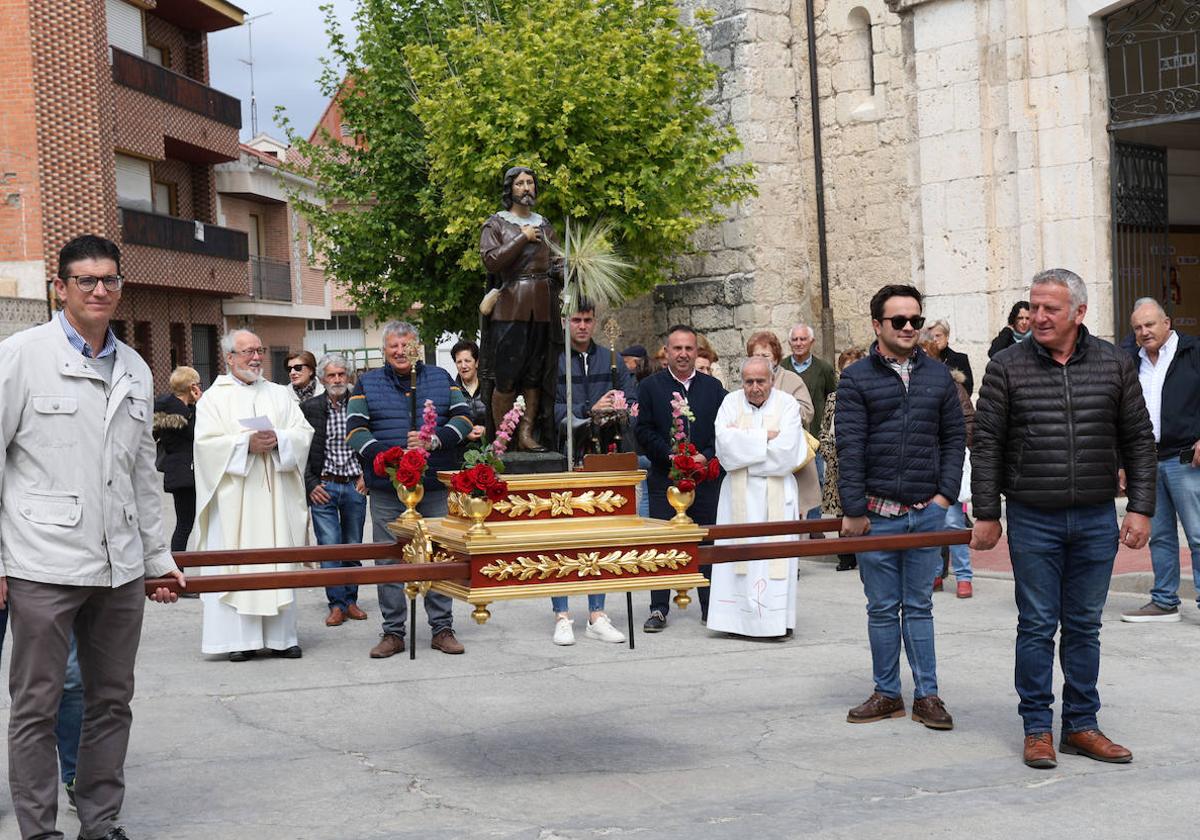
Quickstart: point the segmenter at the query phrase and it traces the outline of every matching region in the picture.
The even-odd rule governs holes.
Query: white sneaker
[[[552,643],[562,646],[569,646],[575,644],[575,637],[573,629],[573,621],[565,617],[557,617]]]
[[[621,643],[626,641],[625,635],[616,629],[612,624],[610,619],[606,615],[602,615],[594,622],[589,621],[585,635],[589,638],[612,643]]]

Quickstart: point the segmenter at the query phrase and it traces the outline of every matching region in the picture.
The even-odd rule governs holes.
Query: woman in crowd
[[[827,396],[818,451],[825,461],[825,474],[821,500],[821,512],[826,517],[841,517],[843,514],[838,487],[838,465],[834,424],[836,398],[837,394],[835,390]],[[839,376],[846,367],[866,356],[867,350],[861,347],[846,348],[838,357],[836,366]],[[838,559],[837,571],[855,570],[858,565],[854,554],[839,554]]]
[[[195,404],[201,395],[200,376],[192,367],[181,366],[176,368],[169,377],[169,393],[158,396],[155,401],[153,420],[153,433],[158,445],[157,467],[163,474],[163,489],[173,496],[176,519],[175,529],[171,539],[171,551],[185,551],[195,515],[195,484],[193,470],[193,445],[196,409]]]
[[[1022,300],[1013,305],[1008,316],[1008,325],[1002,329],[992,343],[988,351],[988,357],[991,358],[997,353],[1016,343],[1029,337],[1031,330],[1030,302]]]
[[[966,354],[955,351],[949,347],[950,327],[946,319],[937,319],[925,329],[928,339],[932,341],[935,352],[930,354],[942,361],[949,368],[953,371],[959,371],[963,377],[961,383],[968,395],[973,395],[973,376],[969,359]]]
[[[942,591],[944,579],[952,566],[955,574],[957,598],[969,598],[973,596],[972,571],[969,546],[964,543],[943,548],[943,570],[934,582],[934,591]],[[963,411],[966,430],[966,441],[967,453],[965,463],[969,463],[970,457],[969,451],[973,438],[975,410],[965,384],[964,373],[951,367],[951,375],[955,383],[960,405]],[[952,500],[944,521],[947,528],[955,530],[966,530],[968,527],[963,499],[967,498],[960,490],[960,498]],[[921,345],[923,350],[934,359],[938,357],[938,342],[932,335],[932,326],[922,334]],[[965,484],[969,490],[969,475]]]
[[[789,394],[797,400],[803,424],[807,428],[814,411],[813,403],[807,386],[799,375],[783,367],[780,363],[783,357],[782,345],[775,334],[769,331],[759,331],[750,336],[746,348],[747,356],[765,358],[770,362],[773,375],[773,388]],[[811,460],[794,474],[797,482],[799,510],[803,513],[819,506],[821,498],[821,489],[815,459]]]
[[[478,375],[479,348],[475,342],[468,340],[461,340],[452,347],[451,355],[458,374],[454,380],[469,402],[471,422],[475,426],[485,426],[488,412],[483,400]]]
[[[289,393],[293,399],[299,402],[324,393],[324,387],[316,376],[316,359],[312,353],[306,350],[290,356],[287,362],[290,386]]]

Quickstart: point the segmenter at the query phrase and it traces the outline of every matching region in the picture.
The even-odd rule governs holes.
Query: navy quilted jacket
[[[436,434],[441,446],[430,453],[423,484],[427,488],[442,487],[435,474],[440,470],[455,470],[461,466],[461,442],[472,429],[468,404],[461,391],[444,369],[417,362],[417,418],[413,419],[410,412],[410,376],[396,374],[390,365],[368,371],[360,377],[349,402],[347,412],[347,444],[360,456],[367,485],[372,490],[391,491],[389,478],[376,476],[373,467],[374,456],[392,446],[406,446],[408,432],[419,428],[425,399],[432,399],[438,414]]]
[[[846,517],[865,516],[867,494],[906,504],[923,503],[939,493],[953,501],[959,496],[965,448],[965,427],[963,413],[952,378],[946,366],[917,349],[914,354],[908,389],[873,346],[868,356],[845,369],[839,382],[835,413],[836,444],[839,469],[838,485]]]

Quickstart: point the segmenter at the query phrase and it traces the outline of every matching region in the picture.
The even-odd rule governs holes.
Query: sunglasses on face
[[[302,364],[289,365],[289,370],[292,372],[300,372],[304,370],[308,365]]]
[[[914,329],[919,330],[922,328],[925,322],[925,318],[919,315],[913,316],[896,315],[889,318],[884,318],[883,321],[890,323],[893,329],[898,331],[903,329],[906,323],[909,323]]]

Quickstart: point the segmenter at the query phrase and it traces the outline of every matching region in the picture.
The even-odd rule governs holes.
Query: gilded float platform
[[[489,603],[508,599],[655,589],[677,589],[675,603],[684,609],[691,601],[687,590],[709,584],[697,569],[696,550],[707,530],[692,523],[675,523],[639,517],[636,512],[636,489],[646,475],[642,470],[599,472],[568,472],[505,476],[509,493],[482,518],[478,512],[474,521],[454,492],[450,492],[449,516],[410,522],[396,520],[388,529],[399,538],[410,540],[404,556],[410,562],[468,562],[472,573],[467,581],[434,581],[429,588],[475,606],[472,616],[480,624],[490,618]],[[448,487],[452,473],[444,472],[437,475]]]

